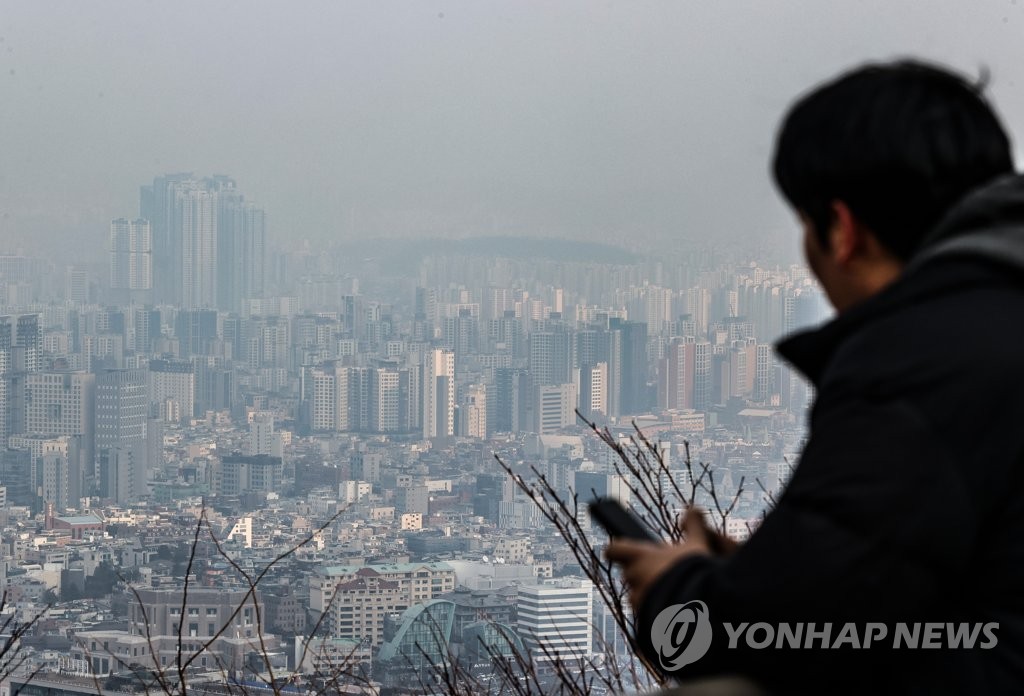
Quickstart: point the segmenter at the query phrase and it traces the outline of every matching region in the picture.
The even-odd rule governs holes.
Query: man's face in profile
[[[871,232],[858,222],[848,206],[840,200],[833,203],[833,215],[827,231],[827,246],[821,239],[810,219],[801,212],[799,217],[803,232],[803,251],[807,264],[836,311],[841,313],[878,292],[900,275],[904,264],[883,246]]]

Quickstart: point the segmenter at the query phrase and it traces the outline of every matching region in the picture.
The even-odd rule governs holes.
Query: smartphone
[[[653,542],[657,543],[662,541],[634,514],[613,498],[602,497],[594,500],[588,506],[591,517],[612,537]]]

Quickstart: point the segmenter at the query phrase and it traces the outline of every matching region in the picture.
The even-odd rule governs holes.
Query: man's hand
[[[683,518],[681,525],[685,541],[675,544],[662,544],[624,539],[612,539],[606,549],[605,554],[607,559],[622,566],[624,579],[630,588],[630,601],[636,613],[647,591],[658,578],[683,558],[696,554],[729,554],[738,546],[735,542],[707,527],[702,512],[696,508],[689,508]]]

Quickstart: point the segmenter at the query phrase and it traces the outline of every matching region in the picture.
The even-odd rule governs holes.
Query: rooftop
[[[405,573],[414,571],[424,567],[436,571],[454,571],[453,567],[447,563],[441,562],[427,562],[423,563],[406,563],[371,565],[345,565],[323,566],[317,570],[321,575],[342,575],[355,574],[362,569],[371,569],[379,573]]]
[[[66,524],[76,525],[95,524],[101,524],[102,522],[99,518],[93,515],[82,515],[84,516],[79,516],[57,517],[56,519]]]

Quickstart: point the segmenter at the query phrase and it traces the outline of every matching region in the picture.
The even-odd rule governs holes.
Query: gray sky
[[[102,248],[111,218],[137,214],[139,185],[164,172],[228,173],[266,210],[274,237],[317,241],[363,234],[467,236],[498,233],[667,243],[678,238],[795,240],[788,214],[775,198],[766,172],[772,137],[781,112],[797,93],[854,62],[909,54],[937,59],[975,74],[983,63],[993,71],[992,94],[1011,130],[1024,121],[1024,0],[700,1],[385,2],[0,1],[0,253],[57,242],[63,249]]]

